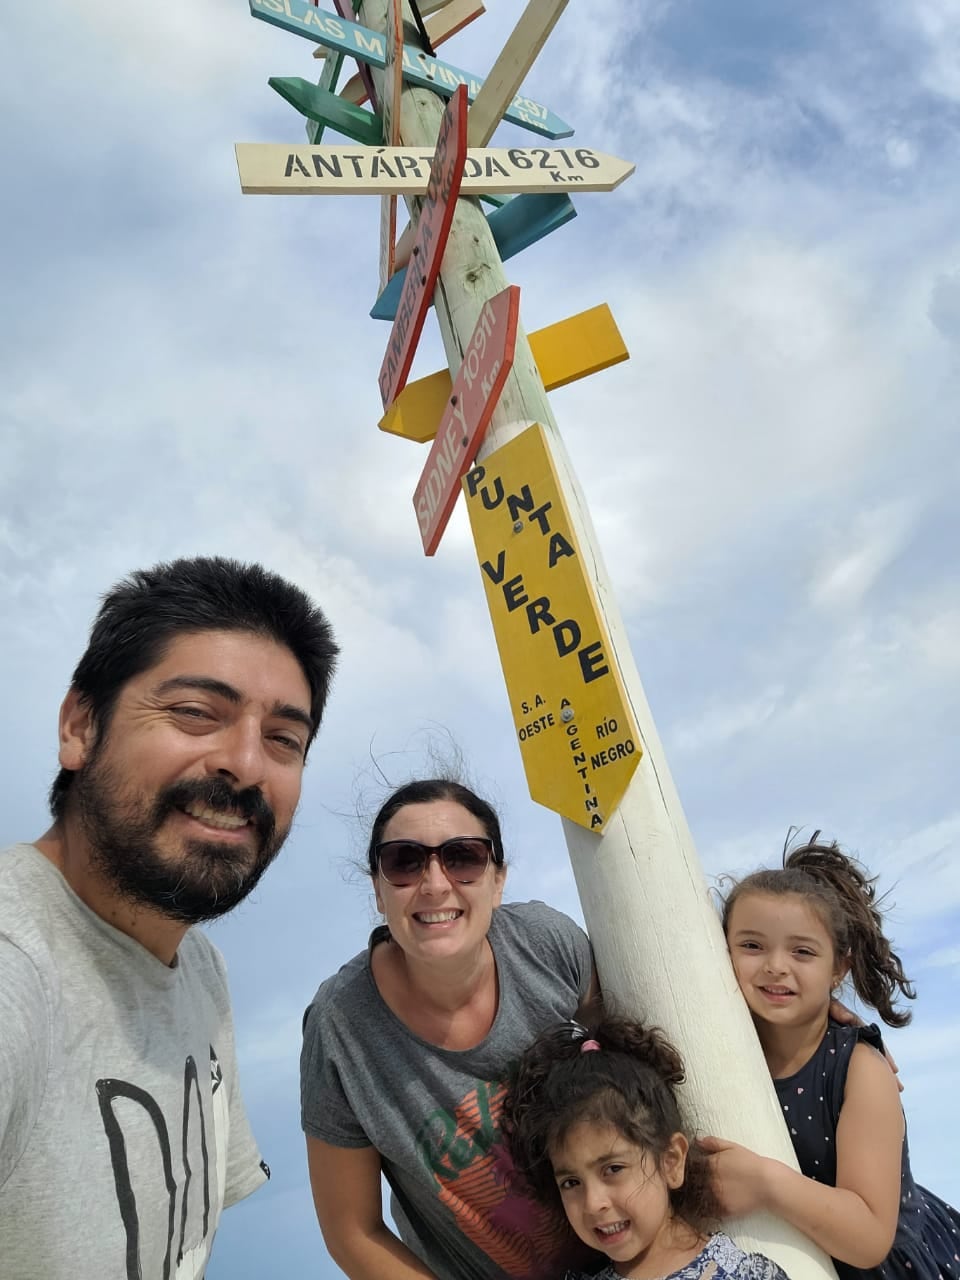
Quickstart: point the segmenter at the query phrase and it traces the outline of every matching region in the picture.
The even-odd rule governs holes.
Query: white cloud
[[[915,164],[917,156],[916,147],[911,141],[903,138],[891,137],[886,141],[885,150],[888,161],[892,169],[899,170],[909,169]]]
[[[951,946],[928,953],[920,962],[922,968],[926,969],[935,968],[960,969],[960,946]]]
[[[852,522],[854,529],[841,540],[845,545],[824,556],[823,561],[815,572],[810,595],[814,603],[823,608],[853,608],[859,605],[872,588],[877,579],[900,552],[910,533],[914,515],[908,503],[900,501],[857,512]]]
[[[707,711],[694,722],[675,725],[671,730],[669,744],[672,750],[680,753],[710,751],[717,749],[737,735],[755,732],[771,718],[783,704],[785,690],[781,687],[773,687],[766,690],[758,697],[743,703],[719,705]]]

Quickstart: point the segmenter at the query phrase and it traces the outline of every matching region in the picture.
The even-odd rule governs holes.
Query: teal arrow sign
[[[348,55],[371,66],[383,68],[385,64],[384,35],[317,8],[306,0],[249,0],[251,15],[291,32],[301,35],[343,55]],[[403,51],[403,79],[449,97],[461,82],[467,86],[468,101],[472,101],[480,91],[484,80],[437,59],[414,47],[405,45]],[[518,94],[505,112],[503,118],[540,135],[555,139],[571,136],[574,131],[572,127],[541,104]]]
[[[357,107],[318,85],[297,77],[270,77],[268,84],[303,115],[335,130],[345,136],[365,145],[378,146],[383,143],[382,123],[380,117],[365,109]]]

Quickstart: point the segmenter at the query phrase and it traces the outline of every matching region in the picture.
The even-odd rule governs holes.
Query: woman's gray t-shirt
[[[591,984],[592,956],[586,933],[566,916],[540,902],[508,904],[495,909],[488,937],[497,963],[499,1008],[488,1037],[470,1050],[454,1051],[434,1046],[412,1033],[390,1010],[378,992],[370,970],[370,949],[354,958],[321,986],[305,1014],[301,1072],[302,1124],[307,1135],[339,1147],[375,1147],[382,1156],[383,1171],[393,1190],[391,1210],[402,1239],[441,1280],[493,1280],[506,1275],[521,1280],[556,1277],[572,1262],[562,1255],[568,1239],[549,1214],[511,1185],[512,1162],[500,1136],[499,1122],[508,1071],[542,1029],[573,1016]],[[371,936],[371,947],[385,935],[381,928]]]

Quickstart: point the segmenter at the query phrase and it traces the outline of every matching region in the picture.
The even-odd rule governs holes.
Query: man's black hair
[[[267,638],[289,649],[300,664],[310,690],[311,728],[308,745],[317,733],[339,650],[325,615],[301,589],[260,566],[221,557],[183,558],[132,573],[105,594],[86,649],[75,670],[71,684],[90,711],[99,738],[106,732],[119,694],[131,679],[161,662],[170,643],[181,635],[206,631],[241,631]],[[49,804],[56,821],[63,817],[74,772],[61,768],[50,789]]]

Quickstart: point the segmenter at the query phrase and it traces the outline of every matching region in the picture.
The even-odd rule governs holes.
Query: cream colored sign
[[[335,146],[293,147],[288,144],[236,143],[235,149],[242,190],[248,194],[371,194],[422,195],[426,193],[433,151],[425,148]],[[588,148],[539,148],[479,148],[468,150],[464,165],[461,194],[551,193],[568,188],[583,191],[611,191],[633,173],[635,164]]]
[[[533,800],[589,829],[601,832],[621,799],[642,754],[638,732],[572,526],[541,425],[535,424],[483,460],[464,476],[463,487],[529,788]]]

